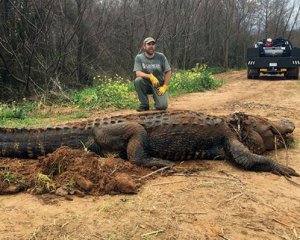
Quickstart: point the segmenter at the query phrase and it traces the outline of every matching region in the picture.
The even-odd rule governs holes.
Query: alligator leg
[[[98,127],[95,127],[93,132],[96,143],[105,151],[118,151],[118,152],[126,150],[129,161],[138,165],[146,167],[151,167],[155,166],[158,167],[171,166],[175,164],[169,161],[157,158],[151,157],[147,154],[148,137],[147,133],[143,126],[137,123],[133,122],[123,122],[110,125]]]
[[[256,171],[260,171],[271,172],[279,175],[288,176],[286,177],[295,176],[300,176],[295,170],[291,168],[278,163],[268,157],[255,154],[251,153],[248,148],[247,148],[239,141],[235,138],[230,137],[225,139],[225,146],[224,148],[227,159],[228,158],[238,165],[247,170]]]
[[[248,147],[251,152],[258,154],[263,154],[266,150],[264,145],[264,141],[261,136],[261,135],[253,130],[248,130],[250,131],[247,131],[245,135],[246,135],[245,140],[242,140],[243,144],[244,144]],[[244,137],[243,135],[242,137]]]

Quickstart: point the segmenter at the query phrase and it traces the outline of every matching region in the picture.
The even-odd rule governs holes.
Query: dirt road
[[[300,178],[293,178],[294,183],[282,177],[267,173],[246,172],[238,169],[223,161],[186,162],[183,167],[190,171],[189,175],[161,177],[148,181],[136,195],[124,195],[76,198],[72,201],[56,198],[51,201],[45,202],[43,198],[24,193],[14,195],[0,196],[0,239],[107,239],[111,240],[124,239],[270,239],[300,239]],[[247,80],[244,70],[217,75],[226,80],[226,84],[221,88],[210,92],[190,94],[171,100],[171,109],[189,109],[215,115],[220,115],[237,111],[241,111],[252,114],[257,114],[276,120],[282,118],[287,118],[295,122],[296,128],[294,135],[296,140],[295,146],[287,152],[283,150],[269,153],[271,157],[282,163],[287,163],[300,173],[300,96],[300,81],[285,80],[278,78],[255,80]]]

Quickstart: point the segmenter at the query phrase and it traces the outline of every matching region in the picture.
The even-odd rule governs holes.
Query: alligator
[[[219,117],[191,111],[157,111],[96,119],[53,127],[43,128],[0,128],[0,157],[36,158],[52,152],[62,146],[68,146],[72,148],[80,148],[84,147],[99,154],[105,152],[125,152],[129,161],[138,165],[148,167],[172,166],[174,162],[193,159],[227,159],[237,166],[246,170],[271,172],[280,175],[289,176],[300,176],[295,170],[279,163],[266,156],[260,155],[265,151],[283,147],[286,138],[294,129],[294,124],[288,120],[273,122],[264,118],[243,113],[235,113],[227,116]]]

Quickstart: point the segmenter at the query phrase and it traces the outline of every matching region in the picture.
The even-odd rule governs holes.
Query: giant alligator
[[[283,146],[284,139],[294,130],[294,124],[287,120],[272,122],[261,117],[238,113],[223,117],[212,116],[190,111],[157,111],[138,114],[127,115],[93,120],[79,123],[47,128],[0,128],[0,156],[5,157],[33,158],[47,154],[64,145],[73,148],[81,148],[85,146],[92,151],[98,152],[111,151],[126,152],[128,160],[136,164],[148,167],[153,166],[164,166],[174,164],[170,161],[176,161],[194,159],[214,159],[218,158],[227,159],[236,165],[246,170],[273,172],[280,175],[289,176],[299,176],[298,172],[291,168],[278,163],[268,157],[259,155],[268,150]]]

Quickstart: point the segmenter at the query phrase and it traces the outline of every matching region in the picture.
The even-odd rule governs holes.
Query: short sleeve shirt
[[[172,69],[171,68],[167,59],[164,54],[159,52],[155,52],[155,54],[153,58],[147,58],[144,53],[138,54],[135,59],[134,67],[133,71],[141,71],[148,74],[152,73],[155,77],[157,77],[161,84],[163,84],[164,80],[165,73]]]

